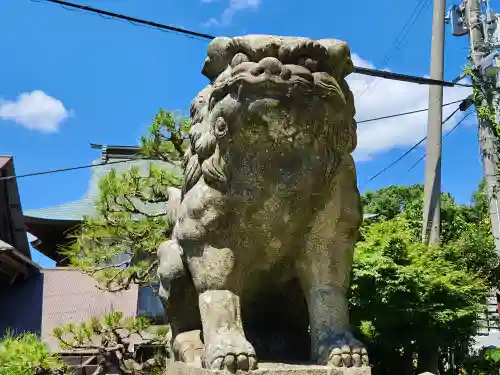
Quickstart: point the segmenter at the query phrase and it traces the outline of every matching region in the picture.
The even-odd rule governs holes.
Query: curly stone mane
[[[190,145],[184,156],[184,176],[182,188],[182,197],[194,186],[203,175],[204,179],[207,184],[212,184],[216,183],[223,184],[227,183],[227,177],[223,165],[222,159],[218,150],[217,138],[208,120],[209,110],[208,104],[213,88],[209,85],[200,92],[192,103],[190,109],[190,114],[192,125],[190,131]]]
[[[264,57],[270,55],[278,57],[283,61],[293,62],[304,53],[318,57],[320,67],[333,76],[340,97],[345,105],[345,116],[334,124],[328,121],[313,130],[317,135],[328,139],[332,147],[325,155],[326,170],[333,174],[340,161],[340,154],[351,153],[355,148],[357,143],[354,98],[345,77],[354,70],[348,47],[342,42],[334,40],[314,41],[302,37],[298,43],[282,38],[256,46],[251,44],[244,38],[217,38],[210,45],[203,72],[211,81],[194,99],[190,107],[191,126],[190,135],[190,145],[184,156],[184,176],[182,190],[182,197],[203,177],[206,184],[222,191],[226,187],[229,179],[224,157],[219,147],[219,141],[228,134],[228,126],[222,118],[218,119],[212,124],[209,118],[213,102],[218,100],[229,78],[235,59],[245,56],[253,61],[258,61]]]

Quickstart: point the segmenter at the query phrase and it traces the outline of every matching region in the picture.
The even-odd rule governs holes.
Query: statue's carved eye
[[[248,57],[248,56],[243,53],[239,52],[241,53],[237,53],[233,58],[231,63],[231,67],[233,67],[233,68],[242,63],[250,61]]]
[[[312,72],[316,72],[318,67],[318,61],[317,61],[305,56],[302,57],[298,59],[298,65],[302,66],[306,68],[310,71]]]

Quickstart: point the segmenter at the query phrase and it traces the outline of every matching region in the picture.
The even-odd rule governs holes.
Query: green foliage
[[[168,336],[169,331],[168,327],[153,327],[146,317],[124,317],[122,312],[113,312],[98,318],[94,318],[87,322],[79,324],[69,323],[65,326],[54,329],[53,334],[60,342],[63,349],[95,349],[102,355],[101,366],[105,363],[116,363],[121,370],[123,374],[152,374],[153,370],[164,370],[165,361],[167,356]],[[136,350],[130,351],[129,346],[134,343],[158,348],[151,356],[144,357]],[[105,367],[100,367],[101,374],[105,372]]]
[[[422,185],[415,185],[407,187],[403,186],[393,186],[382,188],[374,192],[370,191],[366,192],[362,197],[362,202],[364,211],[369,213],[378,215],[378,220],[383,220],[392,219],[404,211],[407,206],[423,199],[423,189]]]
[[[5,336],[0,339],[0,375],[30,375],[34,374],[45,375],[69,375],[68,369],[57,355],[50,353],[46,345],[33,333],[26,333],[16,336],[8,331]]]
[[[372,331],[381,336],[392,345],[400,346],[412,341],[418,341],[431,334],[437,336],[442,340],[453,341],[458,335],[473,333],[477,316],[482,311],[485,294],[489,288],[484,281],[461,267],[447,260],[439,247],[426,247],[413,241],[409,222],[403,216],[393,219],[371,225],[365,235],[365,240],[358,243],[355,254],[353,276],[352,297],[353,315],[359,315],[358,321],[372,322]],[[394,313],[398,318],[394,320]]]
[[[141,138],[141,145],[144,155],[154,158],[158,158],[165,161],[179,160],[183,155],[188,143],[188,135],[190,127],[190,120],[174,113],[160,109],[155,116],[148,135]]]
[[[500,135],[500,124],[497,123],[495,111],[493,104],[493,96],[499,92],[490,82],[481,82],[474,67],[468,64],[464,69],[463,73],[471,78],[473,85],[473,99],[479,119],[481,119],[490,121],[493,126],[493,130],[498,138]]]
[[[96,203],[97,213],[96,217],[88,217],[73,235],[71,244],[61,252],[68,258],[71,265],[91,275],[107,290],[116,291],[126,289],[132,284],[149,285],[155,281],[156,265],[156,252],[159,244],[169,237],[171,225],[165,214],[164,205],[168,198],[167,188],[181,185],[181,177],[178,173],[150,164],[147,173],[133,166],[127,171],[120,174],[113,170],[100,180],[100,194]],[[177,164],[182,157],[189,128],[189,122],[167,111],[159,110],[154,119],[147,136],[141,139],[141,150],[145,158],[168,161]]]
[[[474,356],[469,359],[460,370],[459,373],[462,375],[487,375],[500,374],[500,349],[494,348],[488,348],[481,351]]]
[[[421,242],[423,188],[420,184],[408,187],[393,186],[366,193],[362,198],[365,212],[376,213],[378,217],[363,223],[361,240],[356,245],[352,276],[351,307],[353,322],[369,344],[375,361],[375,371],[382,373],[395,373],[403,371],[404,365],[397,361],[413,361],[413,353],[428,342],[434,342],[441,348],[466,348],[477,329],[479,314],[484,311],[485,297],[492,287],[499,285],[498,259],[490,232],[484,188],[482,183],[479,190],[473,195],[473,205],[458,205],[449,194],[442,194],[442,235],[440,247],[424,247]]]

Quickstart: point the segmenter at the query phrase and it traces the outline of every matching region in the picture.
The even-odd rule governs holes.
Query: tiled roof
[[[53,337],[52,332],[54,328],[72,322],[76,324],[88,321],[93,317],[98,317],[113,311],[120,311],[126,316],[137,316],[138,290],[137,285],[132,285],[130,289],[122,292],[112,293],[98,289],[94,280],[89,276],[75,269],[67,268],[43,269],[43,301],[41,335],[42,340],[54,351],[59,351],[58,341]]]
[[[150,164],[181,173],[179,166],[166,162],[158,160],[154,160],[140,159],[138,155],[139,147],[118,146],[110,147],[102,146],[102,154],[100,159],[94,161],[90,180],[87,192],[80,200],[56,206],[31,210],[26,210],[23,215],[27,218],[34,218],[51,220],[70,221],[81,221],[84,216],[92,216],[96,214],[95,207],[95,202],[99,195],[99,183],[100,179],[114,169],[118,172],[123,172],[128,170],[133,166],[138,167],[143,173],[147,173]],[[150,204],[144,207],[148,213],[156,213],[161,212],[164,208],[164,204]],[[123,159],[124,163],[117,163]]]

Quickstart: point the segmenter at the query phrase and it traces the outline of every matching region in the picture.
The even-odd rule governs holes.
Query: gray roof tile
[[[65,221],[81,221],[84,216],[93,216],[96,214],[95,203],[99,195],[99,180],[114,169],[118,172],[124,172],[128,170],[133,166],[138,167],[143,173],[147,173],[150,164],[181,173],[181,169],[177,166],[170,163],[157,160],[136,159],[131,161],[125,161],[122,163],[115,162],[128,159],[125,157],[114,157],[108,154],[106,160],[107,164],[100,164],[103,161],[100,159],[93,162],[96,166],[92,168],[91,176],[87,192],[80,200],[60,205],[44,208],[24,211],[24,216],[34,218]],[[164,208],[164,203],[150,204],[144,207],[148,213],[156,213],[161,212]]]

